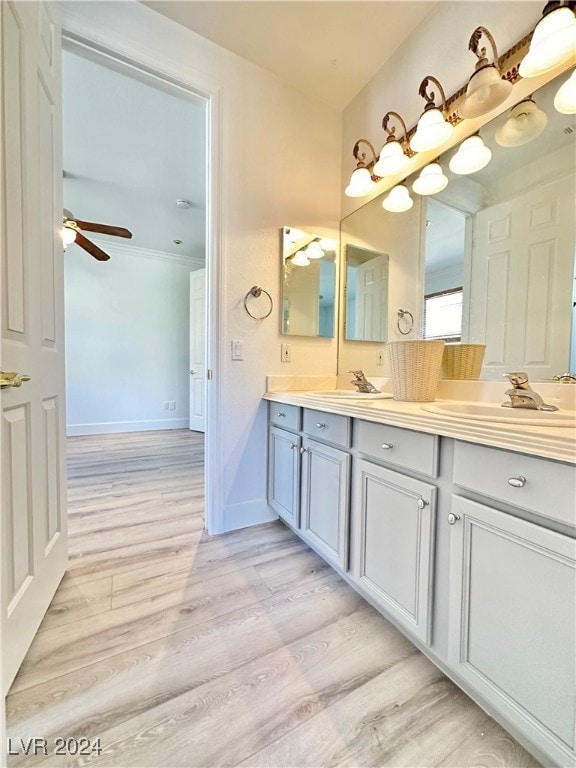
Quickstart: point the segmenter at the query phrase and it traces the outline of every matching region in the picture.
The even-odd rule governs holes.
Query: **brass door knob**
[[[16,372],[8,372],[0,371],[0,389],[5,389],[15,387],[19,387],[25,382],[29,381],[31,377],[25,374],[21,374]]]

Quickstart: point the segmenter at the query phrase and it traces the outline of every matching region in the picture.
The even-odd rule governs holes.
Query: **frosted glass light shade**
[[[366,168],[361,167],[354,170],[351,176],[350,182],[345,191],[345,195],[352,197],[361,197],[370,194],[376,186],[374,181],[372,180],[370,171]]]
[[[306,246],[305,252],[306,256],[310,259],[318,259],[323,258],[324,252],[320,245],[317,241],[313,241]]]
[[[324,252],[329,251],[335,251],[337,246],[337,240],[329,238],[321,238],[319,244]]]
[[[548,122],[548,118],[545,112],[538,107],[533,100],[525,100],[514,107],[511,111],[508,120],[495,131],[495,139],[498,144],[505,147],[517,147],[530,142],[542,133]]]
[[[453,131],[453,126],[445,120],[444,116],[441,110],[437,108],[433,108],[425,111],[419,119],[416,131],[410,142],[411,149],[417,152],[421,152],[431,150],[436,148],[443,144],[451,135]]]
[[[62,237],[65,248],[76,240],[76,232],[74,228],[67,226],[63,226],[62,231]]]
[[[389,175],[401,174],[406,170],[409,164],[409,158],[405,155],[400,142],[395,139],[386,143],[382,148],[379,159],[376,163],[373,170],[375,175],[382,177]]]
[[[489,65],[475,71],[468,84],[465,99],[459,110],[462,117],[469,118],[481,116],[491,111],[507,99],[513,87],[511,83],[502,79],[498,70],[494,65]]]
[[[301,250],[296,253],[292,259],[292,263],[296,266],[308,266],[310,263],[309,259],[305,251]]]
[[[492,156],[491,150],[485,146],[480,136],[474,135],[463,141],[455,155],[451,159],[449,163],[449,167],[452,172],[459,175],[467,175],[478,171],[485,167],[490,161]]]
[[[412,208],[413,204],[413,201],[406,186],[402,185],[397,185],[391,189],[389,193],[384,199],[381,206],[386,210],[392,212],[404,212]]]
[[[525,78],[534,77],[546,73],[568,59],[576,53],[576,19],[572,10],[567,7],[559,7],[542,18],[535,27],[528,53],[521,62],[519,68],[520,75]]]
[[[570,77],[558,90],[554,99],[554,106],[559,113],[566,114],[576,114],[576,68]]]
[[[423,168],[419,176],[414,182],[412,188],[415,193],[422,195],[429,195],[437,193],[445,189],[448,183],[448,178],[445,176],[441,167],[438,163],[432,163]]]

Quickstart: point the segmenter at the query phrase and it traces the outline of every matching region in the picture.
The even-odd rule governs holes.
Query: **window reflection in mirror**
[[[336,269],[336,241],[303,231],[293,227],[283,227],[281,231],[281,244],[283,269],[282,292],[282,334],[323,337],[329,338],[334,337]]]
[[[345,248],[346,260],[346,290],[345,321],[345,338],[349,340],[387,341],[387,320],[389,269],[389,255],[359,247],[348,243]]]

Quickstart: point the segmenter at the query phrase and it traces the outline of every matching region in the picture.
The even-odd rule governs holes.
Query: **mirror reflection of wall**
[[[330,338],[334,336],[336,269],[336,241],[316,235],[291,227],[283,227],[281,231],[283,272],[282,289],[282,322],[281,333],[290,335],[311,336]]]
[[[387,326],[389,255],[362,248],[348,243],[345,249],[346,263],[345,338],[351,340],[381,341],[387,341]]]

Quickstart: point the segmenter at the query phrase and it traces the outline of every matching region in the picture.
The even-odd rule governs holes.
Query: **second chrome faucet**
[[[504,393],[510,397],[510,402],[503,402],[501,407],[521,408],[545,411],[556,411],[559,409],[555,406],[546,404],[541,396],[531,388],[527,372],[510,372],[506,374],[512,386]]]

